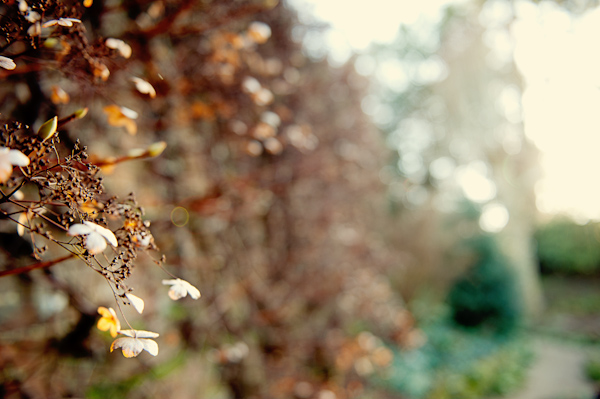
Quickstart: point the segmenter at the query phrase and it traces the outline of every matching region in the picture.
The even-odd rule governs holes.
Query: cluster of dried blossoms
[[[13,222],[20,236],[29,235],[33,246],[33,256],[40,262],[34,265],[0,271],[0,276],[23,273],[36,268],[48,267],[70,258],[78,258],[87,266],[104,277],[109,284],[121,313],[121,305],[130,305],[141,314],[144,309],[144,300],[133,294],[127,281],[133,270],[139,251],[157,251],[147,220],[143,220],[143,211],[132,194],[123,201],[104,192],[100,168],[128,160],[157,157],[165,148],[167,143],[157,142],[142,150],[135,150],[122,157],[102,160],[91,160],[78,140],[61,143],[59,132],[64,126],[85,116],[89,110],[85,108],[61,119],[57,116],[47,121],[36,132],[24,123],[6,121],[0,128],[0,214],[3,219]],[[105,82],[111,74],[102,59],[113,52],[127,59],[131,54],[131,48],[120,39],[108,38],[99,46],[89,44],[76,7],[70,7],[55,1],[19,1],[5,5],[6,14],[0,27],[3,40],[1,46],[0,67],[14,74],[26,74],[49,65],[68,75],[70,71],[89,73],[94,82]],[[157,333],[131,329],[121,330],[115,310],[101,307],[97,310],[102,316],[97,326],[102,330],[110,329],[114,338],[118,333],[124,336],[115,340],[110,349],[121,348],[126,357],[136,356],[144,349],[153,355],[158,354],[158,345],[149,338],[158,337]],[[104,107],[110,126],[124,126],[128,133],[135,135],[137,112],[112,104]],[[169,286],[168,295],[173,301],[189,295],[194,299],[200,298],[200,291],[187,282],[172,275],[163,268],[164,257],[154,260],[171,278],[161,282]],[[144,80],[135,76],[130,78],[137,91],[153,99],[156,94],[154,88]],[[56,105],[69,103],[69,96],[60,86],[52,86],[51,102]],[[66,250],[68,255],[46,262],[41,258],[48,252],[50,244]],[[43,51],[50,51],[52,59],[50,63],[33,59],[31,54],[44,58]],[[81,4],[88,8],[93,2],[87,1]]]
[[[141,314],[144,308],[144,301],[132,293],[127,281],[133,270],[139,250],[157,250],[149,226],[149,222],[142,220],[143,210],[137,203],[132,193],[124,202],[106,195],[104,191],[99,167],[89,162],[85,147],[76,142],[68,156],[60,155],[60,142],[57,126],[81,117],[85,112],[80,112],[74,117],[69,117],[59,121],[56,117],[41,126],[36,134],[27,127],[19,123],[6,123],[0,129],[0,215],[15,223],[19,235],[29,234],[34,246],[34,255],[39,261],[48,248],[49,243],[57,245],[82,261],[90,268],[104,277],[110,285],[118,304],[131,305]],[[110,349],[121,348],[126,357],[137,356],[143,348],[153,355],[158,353],[158,345],[149,338],[158,337],[156,333],[131,329],[122,331],[115,310],[100,307],[98,311],[103,316],[97,326],[102,330],[110,330],[113,337],[118,333],[126,337],[116,339]],[[185,280],[174,278],[161,282],[170,286],[168,294],[171,299],[177,300],[188,295],[195,299],[200,298],[200,292]],[[1,272],[5,275],[31,270],[27,267]],[[151,149],[135,157],[158,155]],[[155,262],[162,267],[163,258]]]

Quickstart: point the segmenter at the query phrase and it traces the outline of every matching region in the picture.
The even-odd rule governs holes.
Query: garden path
[[[528,373],[527,383],[522,390],[512,395],[507,396],[507,399],[591,399],[595,398],[595,386],[586,379],[585,374],[586,348],[554,339],[539,337],[532,337],[535,356],[534,362]]]

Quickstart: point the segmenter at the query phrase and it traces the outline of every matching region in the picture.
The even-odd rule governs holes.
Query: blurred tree
[[[537,177],[535,149],[523,134],[520,101],[520,81],[512,59],[511,40],[508,30],[513,15],[511,2],[487,2],[463,7],[447,7],[438,21],[420,20],[417,25],[403,28],[392,46],[379,47],[370,55],[376,62],[375,74],[379,77],[384,102],[368,106],[367,110],[387,133],[388,145],[397,153],[395,171],[387,168],[385,177],[393,203],[402,210],[404,227],[410,234],[396,236],[419,260],[421,277],[415,277],[423,283],[434,278],[446,288],[461,269],[462,256],[456,256],[456,244],[463,238],[479,234],[467,221],[452,221],[464,198],[473,202],[481,215],[481,228],[498,233],[499,247],[516,273],[527,314],[534,315],[541,309],[541,295],[531,238],[536,213],[533,185]],[[407,280],[413,286],[420,285],[411,278],[409,268]],[[416,226],[434,224],[426,230]],[[492,208],[496,213],[485,215]]]

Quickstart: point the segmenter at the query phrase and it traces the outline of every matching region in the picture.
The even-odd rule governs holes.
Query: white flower
[[[152,238],[153,238],[151,234],[146,232],[141,232],[143,233],[136,234],[133,238],[133,240],[136,246],[142,248],[147,248],[150,244],[152,242]]]
[[[148,94],[151,98],[155,98],[156,94],[156,92],[152,85],[148,82],[140,78],[136,77],[132,77],[130,80],[135,84],[136,88],[140,93],[144,94]]]
[[[41,19],[41,15],[38,12],[29,10],[31,11],[28,11],[26,15],[25,14],[25,19],[32,24],[35,23]]]
[[[28,11],[29,7],[26,1],[22,0],[19,0],[18,3],[19,12],[24,13]]]
[[[145,306],[144,301],[140,298],[130,293],[126,293],[125,295],[135,309],[138,313],[142,314]]]
[[[41,24],[38,22],[36,22],[30,26],[27,31],[28,35],[33,37],[38,36],[41,34]]]
[[[2,56],[0,56],[0,67],[1,67],[8,70],[14,70],[16,67],[16,63],[10,58]]]
[[[247,93],[253,94],[258,92],[262,87],[262,86],[258,80],[253,77],[247,76],[242,83],[242,89]]]
[[[248,34],[251,39],[256,43],[261,44],[266,42],[271,36],[271,28],[267,24],[260,22],[254,22],[250,24],[248,30]]]
[[[123,354],[126,358],[137,357],[144,349],[153,356],[157,356],[159,349],[157,343],[149,338],[155,338],[159,336],[159,334],[153,332],[141,330],[122,330],[117,333],[127,336],[125,337],[117,338],[112,344],[110,348],[111,353],[115,349],[121,348]]]
[[[173,279],[171,280],[162,280],[162,285],[172,285],[168,293],[169,297],[173,300],[177,300],[182,298],[189,294],[193,299],[198,299],[201,295],[199,290],[188,282],[184,280],[180,279]]]
[[[59,18],[58,20],[54,19],[55,20],[49,20],[42,24],[42,28],[45,28],[57,25],[65,27],[72,27],[74,23],[81,23],[81,20],[74,18]]]
[[[127,43],[120,39],[112,38],[107,38],[105,42],[105,45],[109,48],[117,50],[121,56],[127,59],[131,56],[132,52],[132,50],[131,46],[127,44]]]
[[[107,245],[106,242],[110,243],[112,246],[117,247],[118,245],[117,239],[112,231],[89,221],[83,221],[83,224],[75,224],[69,227],[67,235],[74,236],[85,236],[85,248],[93,255],[103,252]]]
[[[25,166],[29,165],[30,161],[28,157],[19,150],[13,150],[9,148],[4,147],[0,147],[0,183],[4,183],[9,179],[11,175],[13,170],[13,166]]]

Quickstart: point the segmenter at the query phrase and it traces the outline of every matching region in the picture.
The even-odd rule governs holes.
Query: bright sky
[[[582,221],[588,218],[600,219],[600,174],[600,59],[597,41],[600,36],[600,8],[574,18],[551,2],[541,2],[538,6],[527,0],[517,0],[511,40],[497,43],[497,50],[510,54],[514,50],[515,60],[524,77],[525,91],[522,99],[525,133],[540,148],[543,176],[536,188],[539,209],[546,213],[566,212]],[[318,18],[331,24],[332,28],[325,38],[315,38],[314,45],[328,46],[329,56],[333,63],[345,61],[353,49],[360,51],[373,42],[391,42],[401,23],[410,24],[426,20],[437,21],[442,5],[450,3],[465,3],[469,1],[433,0],[408,1],[388,0],[371,0],[367,3],[344,0],[289,0],[296,6],[307,5]],[[484,20],[507,17],[506,1],[489,1],[488,14]]]
[[[579,17],[572,17],[553,4],[543,3],[540,8],[532,7],[523,8],[521,16],[514,26],[514,33],[517,40],[515,59],[525,78],[526,88],[523,98],[525,133],[535,142],[542,152],[541,162],[545,176],[536,188],[539,210],[547,212],[565,211],[582,220],[589,218],[600,219],[600,187],[597,183],[600,170],[600,64],[597,40],[600,35],[600,9],[591,10]]]

